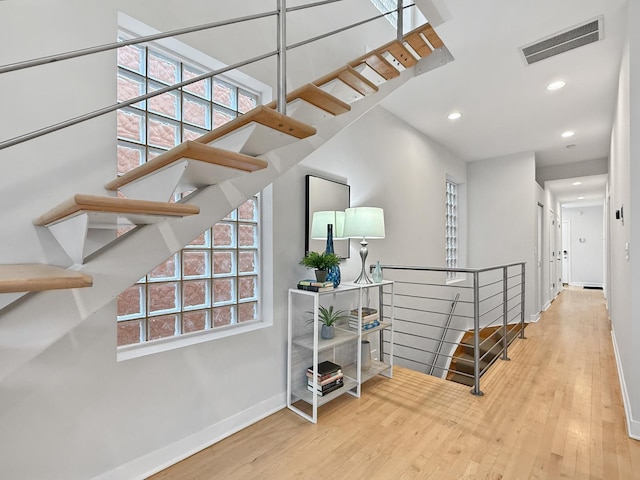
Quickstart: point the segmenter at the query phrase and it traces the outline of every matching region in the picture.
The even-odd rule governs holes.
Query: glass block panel
[[[210,306],[210,280],[196,280],[194,281],[187,281],[183,282],[183,309],[187,310],[190,309],[200,309]]]
[[[213,284],[213,304],[216,305],[232,302],[230,301],[235,301],[235,278],[218,278],[212,280]]]
[[[145,74],[145,48],[137,45],[129,45],[117,49],[117,58],[118,66],[124,67],[128,69],[143,75]]]
[[[234,222],[237,218],[237,210],[235,209],[230,212],[224,217],[223,216],[223,220],[234,220]]]
[[[235,251],[230,251],[213,251],[213,274],[217,276],[222,275],[228,275],[236,273],[235,258]]]
[[[117,136],[119,139],[130,140],[135,142],[144,144],[146,140],[145,129],[144,112],[128,108],[123,108],[117,111]]]
[[[117,323],[117,346],[122,346],[126,345],[137,344],[141,342],[142,320],[131,320],[129,321],[122,321]]]
[[[240,277],[238,280],[239,300],[257,299],[258,291],[257,277],[253,276],[247,277]]]
[[[145,315],[145,300],[146,296],[145,293],[146,285],[135,284],[124,291],[117,298],[117,318],[137,317],[141,317]]]
[[[241,205],[238,209],[238,220],[243,221],[257,222],[257,204],[255,198],[251,198]]]
[[[249,303],[245,303],[238,305],[238,321],[239,323],[253,320],[257,320],[257,302],[251,302]]]
[[[163,148],[170,149],[180,143],[180,130],[179,123],[166,119],[156,117],[149,115],[149,145]]]
[[[195,140],[208,132],[205,130],[190,126],[186,125],[183,125],[183,141],[191,140]]]
[[[205,330],[210,322],[207,320],[210,315],[210,310],[199,310],[197,311],[187,312],[183,313],[182,318],[182,332],[187,333]]]
[[[148,69],[148,76],[154,79],[170,85],[180,82],[180,68],[179,63],[155,52],[149,50]]]
[[[183,90],[190,93],[205,99],[211,100],[211,79],[209,78],[183,87]],[[183,65],[183,81],[191,79],[203,74],[204,72],[185,65]]]
[[[258,96],[249,92],[243,90],[239,90],[238,99],[238,111],[241,113],[246,113],[253,109],[257,107],[258,103]]]
[[[125,70],[119,69],[117,83],[117,94],[118,102],[123,102],[145,94],[146,92],[146,83],[145,78],[128,72]],[[132,104],[133,106],[141,109],[145,108],[145,100]]]
[[[167,282],[169,283],[148,284],[149,303],[148,312],[150,316],[155,313],[174,312],[178,311],[180,307],[179,294],[179,284],[176,282]]]
[[[148,99],[148,108],[150,112],[159,114],[178,120],[180,119],[180,98],[179,91],[175,90],[175,91],[168,92]],[[164,87],[161,85],[152,83],[149,87],[150,92],[156,91]]]
[[[122,175],[146,162],[146,152],[143,146],[136,145],[123,142],[118,142],[117,151],[117,171],[118,175]]]
[[[179,267],[179,254],[174,254],[174,255],[158,266],[151,271],[148,275],[149,282],[160,281],[176,280],[180,278]]]
[[[164,150],[155,148],[149,148],[147,154],[148,160],[150,160],[166,152],[168,150]]]
[[[231,223],[225,223],[221,222],[214,225],[213,230],[213,247],[234,247],[236,242],[235,241],[235,224]]]
[[[212,309],[213,321],[213,327],[219,327],[234,324],[236,323],[235,318],[235,306],[226,306],[222,307],[217,307]]]
[[[210,276],[210,268],[211,262],[210,255],[210,251],[198,250],[184,250],[182,254],[183,258],[183,278],[200,278]]]
[[[257,273],[257,267],[258,263],[257,256],[257,251],[248,250],[250,251],[238,251],[238,263],[239,273]]]
[[[195,239],[186,246],[185,245],[185,249],[192,248],[197,248],[210,247],[211,243],[210,239],[211,237],[211,231],[212,230],[208,229]]]
[[[152,340],[174,336],[178,334],[178,315],[165,315],[157,317],[150,317],[148,320],[148,332],[147,336],[148,340]]]
[[[227,123],[236,118],[237,114],[233,111],[229,110],[219,107],[214,107],[213,116],[213,129],[217,128]]]
[[[213,86],[213,101],[218,104],[226,107],[233,110],[236,110],[237,100],[237,88],[233,85],[223,81],[219,79],[214,79]]]
[[[257,247],[258,236],[257,231],[257,226],[249,224],[239,224],[238,227],[239,247]]]
[[[211,104],[208,102],[185,94],[183,100],[183,113],[182,111],[183,121],[207,129],[211,129]]]

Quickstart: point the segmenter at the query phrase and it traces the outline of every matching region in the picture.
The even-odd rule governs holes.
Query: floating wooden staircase
[[[446,378],[455,382],[470,386],[474,386],[474,333],[471,329],[470,331],[465,332],[460,343],[454,352]],[[503,343],[503,334],[504,330],[502,326],[485,328],[481,330],[479,335],[480,351],[480,370],[481,372],[497,358],[502,353]],[[508,326],[507,333],[507,340],[509,344],[520,332],[520,324],[513,324]]]
[[[431,28],[422,26],[407,35],[404,42],[394,41],[351,62],[336,71],[287,94],[287,116],[277,112],[274,104],[259,107],[195,140],[185,142],[107,184],[105,188],[127,196],[122,198],[93,195],[78,195],[34,220],[35,226],[48,228],[76,265],[72,270],[43,266],[6,265],[0,273],[0,293],[21,289],[34,290],[67,288],[69,292],[42,292],[4,312],[0,328],[0,335],[10,339],[24,319],[34,311],[48,311],[53,301],[56,307],[47,318],[33,317],[30,342],[38,347],[5,354],[0,350],[0,380],[106,305],[145,274],[277,178],[372,108],[393,91],[413,77],[412,66],[441,43]],[[145,225],[114,243],[115,235],[99,235],[101,243],[87,241],[88,235],[123,225]],[[168,201],[172,194],[193,189],[197,192],[177,204]],[[79,289],[90,284],[93,277],[93,288]],[[98,254],[86,256],[98,250]]]

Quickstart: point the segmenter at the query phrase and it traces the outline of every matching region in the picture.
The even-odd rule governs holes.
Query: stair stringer
[[[318,131],[315,135],[258,156],[269,161],[269,166],[265,169],[200,189],[186,199],[184,203],[200,206],[200,215],[169,220],[141,227],[106,246],[74,269],[93,276],[93,288],[57,290],[29,293],[3,310],[0,319],[0,381],[42,353],[74,328],[114,300],[122,292],[150,271],[250,197],[264,188],[378,104],[383,99],[413,77],[413,68],[402,71],[401,75],[380,85],[379,91],[352,104],[351,111],[325,120],[315,126]]]

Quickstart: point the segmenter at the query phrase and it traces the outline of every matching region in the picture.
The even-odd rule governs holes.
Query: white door
[[[543,306],[542,294],[543,288],[542,263],[543,229],[543,205],[538,204],[537,215],[537,242],[536,251],[537,273],[537,306],[538,312],[542,312]]]
[[[562,228],[560,216],[556,216],[557,233],[556,240],[556,294],[562,290],[562,285],[563,284],[562,275]]]
[[[570,221],[562,221],[562,247],[561,251],[562,259],[562,279],[563,283],[568,284],[571,282],[570,255],[571,255],[570,248]]]
[[[555,215],[553,211],[550,211],[549,220],[549,291],[550,295],[549,298],[551,302],[555,298],[556,286],[556,280],[557,276],[556,271],[556,241],[557,233]]]

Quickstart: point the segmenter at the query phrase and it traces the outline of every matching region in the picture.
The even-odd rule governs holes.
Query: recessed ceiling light
[[[584,199],[586,197],[582,196],[578,196],[577,199],[580,200]]]
[[[574,182],[570,185],[576,186],[580,185],[583,183],[579,181],[575,181],[577,182]]]
[[[454,120],[458,119],[462,117],[462,114],[458,112],[453,112],[448,115],[448,119],[453,120]]]
[[[561,134],[561,135],[563,138],[567,138],[571,137],[575,135],[575,132],[571,131],[566,131]]]
[[[557,90],[562,88],[567,84],[563,81],[557,81],[550,83],[546,88],[551,91]]]

